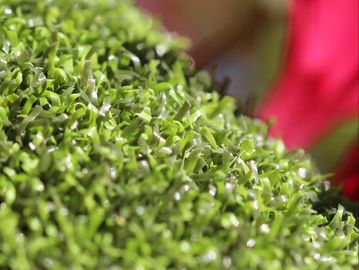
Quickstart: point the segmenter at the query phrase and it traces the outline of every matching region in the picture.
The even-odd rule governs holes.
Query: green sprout
[[[267,137],[267,125],[259,120],[233,114],[236,108],[234,100],[215,92],[213,79],[205,72],[194,68],[190,57],[183,52],[186,40],[166,34],[155,20],[143,14],[128,1],[102,0],[58,0],[54,1],[0,0],[0,269],[157,269],[353,269],[358,266],[358,234],[354,217],[341,206],[322,208],[320,212],[313,206],[320,201],[320,194],[328,189],[324,176],[320,175],[308,156],[301,150],[289,152],[281,141]]]

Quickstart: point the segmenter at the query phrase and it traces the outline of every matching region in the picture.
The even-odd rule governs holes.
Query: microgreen
[[[289,152],[281,141],[267,137],[267,124],[244,116],[235,116],[235,101],[231,98],[221,96],[213,90],[213,80],[206,72],[195,70],[190,57],[183,53],[186,41],[160,31],[158,23],[138,10],[128,1],[97,0],[55,1],[0,0],[0,269],[290,269],[352,269],[358,265],[357,231],[354,217],[341,206],[336,209],[322,206],[320,214],[313,206],[327,186],[324,177],[319,174],[308,156],[301,150]]]

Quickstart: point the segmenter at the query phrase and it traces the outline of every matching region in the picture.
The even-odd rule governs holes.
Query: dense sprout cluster
[[[353,269],[357,264],[357,231],[354,217],[341,207],[318,214],[312,207],[325,183],[302,151],[288,152],[281,141],[267,138],[265,123],[234,114],[235,104],[231,98],[219,96],[213,89],[213,82],[207,73],[195,70],[190,58],[181,52],[183,41],[161,33],[153,20],[144,15],[126,1],[50,1],[0,0],[0,269],[339,269]]]

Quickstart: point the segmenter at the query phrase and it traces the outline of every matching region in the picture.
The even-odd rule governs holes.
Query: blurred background
[[[274,121],[270,135],[282,138],[290,149],[303,148],[310,152],[323,173],[334,172],[332,180],[349,198],[357,200],[359,191],[358,100],[358,0],[352,0],[256,0],[138,0],[139,5],[146,11],[159,18],[167,29],[190,38],[192,45],[189,52],[196,62],[197,67],[205,68],[215,75],[216,80],[227,86],[227,93],[237,99],[239,108],[253,106],[252,114],[262,119]]]
[[[216,69],[216,77],[219,81],[229,77],[230,81],[228,88],[229,94],[242,100],[248,97],[261,96],[271,83],[281,63],[284,46],[284,36],[287,13],[286,0],[275,0],[271,1],[261,0],[172,0],[168,1],[154,0],[140,0],[140,5],[160,19],[167,29],[189,38],[192,44],[189,53],[194,57],[197,67],[212,69]]]

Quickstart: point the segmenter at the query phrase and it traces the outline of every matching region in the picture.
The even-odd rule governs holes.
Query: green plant
[[[267,125],[255,119],[234,115],[235,103],[230,97],[221,97],[213,90],[213,81],[206,72],[195,70],[190,58],[182,52],[184,41],[160,32],[155,21],[143,14],[126,1],[50,1],[0,0],[0,269],[353,269],[357,264],[357,231],[354,217],[340,206],[336,209],[325,209],[321,215],[312,206],[318,199],[318,194],[325,189],[326,183],[303,151],[288,152],[281,141],[267,138]]]

